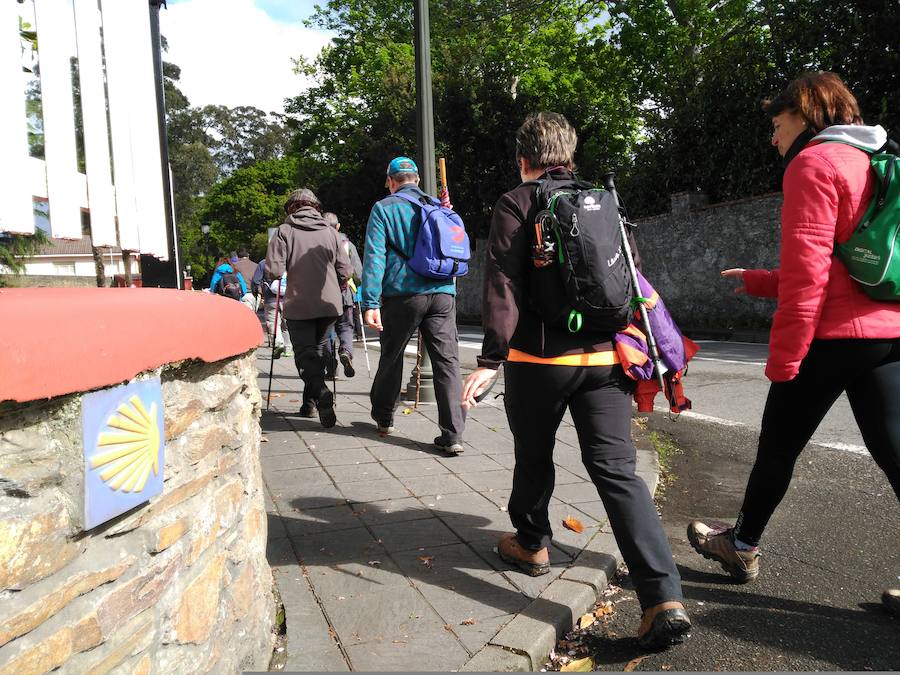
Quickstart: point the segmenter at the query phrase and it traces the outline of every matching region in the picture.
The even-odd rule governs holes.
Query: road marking
[[[696,419],[699,421],[703,421],[730,427],[742,427],[747,426],[746,424],[712,416],[702,414],[691,411],[684,411],[679,414],[691,419]],[[655,411],[660,412],[670,412],[667,406],[657,405],[655,407]]]
[[[856,454],[869,456],[869,452],[865,446],[860,446],[851,444],[839,443],[829,443],[812,441],[813,443],[831,449],[848,452]]]

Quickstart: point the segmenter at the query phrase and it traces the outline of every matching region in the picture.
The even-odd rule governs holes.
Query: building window
[[[75,276],[76,273],[75,268],[75,262],[67,263],[59,262],[55,262],[53,265],[55,275],[62,275]]]

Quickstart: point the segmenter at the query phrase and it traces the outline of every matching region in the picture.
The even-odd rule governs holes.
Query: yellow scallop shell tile
[[[134,395],[126,402],[121,403],[107,421],[108,430],[99,434],[96,448],[104,450],[90,459],[91,470],[100,470],[100,479],[112,490],[130,493],[137,493],[143,490],[152,471],[155,476],[159,474],[158,450],[160,443],[160,431],[157,421],[157,404],[152,402],[149,412],[138,396]]]

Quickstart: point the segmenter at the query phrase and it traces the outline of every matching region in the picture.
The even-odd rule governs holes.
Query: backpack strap
[[[422,195],[430,200],[430,204],[423,203],[419,197],[418,199],[408,194],[397,190],[392,196],[398,197],[409,203],[422,209],[425,205],[439,206],[439,201],[433,199],[427,195]],[[387,246],[396,252],[402,258],[407,262],[412,257],[403,251],[386,236],[385,238]],[[418,229],[414,234],[414,242],[418,237]]]

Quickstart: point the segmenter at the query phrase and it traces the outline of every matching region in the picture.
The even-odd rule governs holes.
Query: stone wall
[[[686,332],[705,332],[747,338],[764,337],[769,325],[775,302],[734,295],[735,282],[721,279],[719,272],[729,267],[762,268],[777,268],[780,230],[779,217],[782,195],[776,194],[708,206],[703,195],[682,193],[672,196],[672,209],[670,213],[636,221],[635,235],[645,275],[661,294],[677,322]],[[463,322],[481,323],[481,288],[487,241],[478,240],[468,276],[459,281],[458,316]]]
[[[97,286],[96,276],[46,275],[22,274],[19,275],[0,274],[0,286],[17,287],[77,287],[92,288]],[[110,283],[109,277],[106,284]]]
[[[252,354],[216,362],[187,361],[157,368],[161,381],[165,420],[164,492],[147,503],[87,532],[81,524],[84,464],[81,435],[81,394],[66,395],[41,402],[0,404],[0,675],[44,672],[60,667],[62,672],[165,673],[208,672],[224,673],[266,669],[271,655],[274,612],[271,572],[265,557],[267,530],[258,455],[260,400]]]

